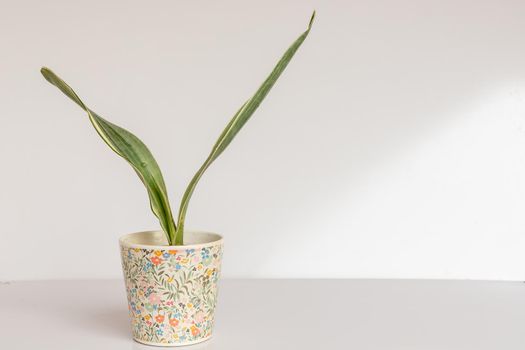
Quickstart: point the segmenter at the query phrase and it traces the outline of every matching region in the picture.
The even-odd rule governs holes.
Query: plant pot
[[[140,343],[159,346],[178,346],[194,344],[211,338],[214,322],[214,313],[217,297],[217,286],[220,274],[223,240],[219,234],[203,232],[185,232],[185,246],[168,246],[163,231],[148,231],[129,234],[120,238],[120,246],[133,338]]]

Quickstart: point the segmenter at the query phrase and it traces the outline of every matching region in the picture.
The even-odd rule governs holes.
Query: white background
[[[39,67],[47,64],[73,86],[88,105],[108,119],[134,132],[148,145],[162,167],[173,205],[176,209],[185,186],[234,112],[256,89],[291,42],[305,29],[312,10],[317,8],[318,16],[311,34],[266,100],[229,148],[204,176],[190,205],[186,226],[223,233],[226,239],[223,277],[299,277],[525,279],[525,2],[508,0],[386,1],[130,1],[0,0],[0,157],[1,161],[0,232],[0,280],[121,277],[117,240],[120,234],[158,228],[142,184],[128,165],[109,150],[97,136],[84,113],[40,76]]]

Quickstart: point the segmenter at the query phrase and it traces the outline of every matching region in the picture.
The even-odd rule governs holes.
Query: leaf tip
[[[308,28],[308,32],[310,30],[314,21],[316,15],[316,11],[314,10],[311,16],[311,18],[309,22]]]
[[[40,70],[41,73],[48,82],[53,83],[53,78],[55,75],[52,71],[52,70],[44,66],[43,65]]]
[[[44,66],[42,66],[40,70],[41,74],[45,76],[47,74],[50,72],[50,69]]]

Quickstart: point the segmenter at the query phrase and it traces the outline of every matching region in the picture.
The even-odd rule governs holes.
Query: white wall
[[[225,277],[307,277],[525,279],[525,2],[516,0],[364,1],[130,1],[0,0],[0,119],[0,148],[2,192],[0,199],[0,279],[89,278],[121,277],[117,238],[123,233],[158,228],[141,183],[127,164],[112,153],[97,136],[82,111],[40,77],[39,67],[46,64],[66,79],[97,112],[141,136],[161,164],[175,208],[184,187],[233,113],[262,81],[286,47],[304,30],[314,7],[319,15],[310,36],[260,109],[231,146],[202,179],[189,208],[187,226],[221,232],[226,236]]]

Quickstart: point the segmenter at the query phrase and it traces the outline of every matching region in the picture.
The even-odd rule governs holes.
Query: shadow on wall
[[[226,183],[230,186],[225,192],[241,188],[232,199],[223,193],[197,194],[195,207],[216,208],[236,207],[236,213],[223,211],[205,220],[231,227],[227,220],[235,220],[237,227],[249,228],[251,232],[238,232],[235,237],[228,236],[228,250],[237,255],[235,261],[226,256],[226,269],[234,269],[240,275],[252,273],[264,275],[276,268],[275,259],[282,259],[283,271],[308,275],[307,269],[285,259],[291,248],[300,260],[316,249],[314,242],[329,240],[333,242],[350,232],[321,232],[331,224],[345,231],[344,221],[357,214],[349,209],[346,214],[336,207],[342,203],[349,208],[370,177],[401,157],[410,157],[430,136],[444,131],[467,117],[464,112],[481,97],[497,88],[525,80],[524,47],[521,43],[523,28],[517,7],[525,7],[515,2],[509,7],[471,1],[441,2],[418,6],[408,2],[352,3],[343,11],[333,3],[323,4],[311,37],[274,91],[253,121],[254,126],[243,131],[255,140],[247,147],[232,147],[215,166],[230,170],[228,178],[209,173],[200,191],[214,192]],[[334,264],[325,263],[326,270],[329,274]],[[202,213],[204,209],[193,208],[192,212]],[[438,219],[443,214],[436,211],[435,215]],[[450,205],[454,206],[454,198],[450,198]],[[259,185],[267,190],[256,190]],[[340,247],[347,243],[340,240]]]

